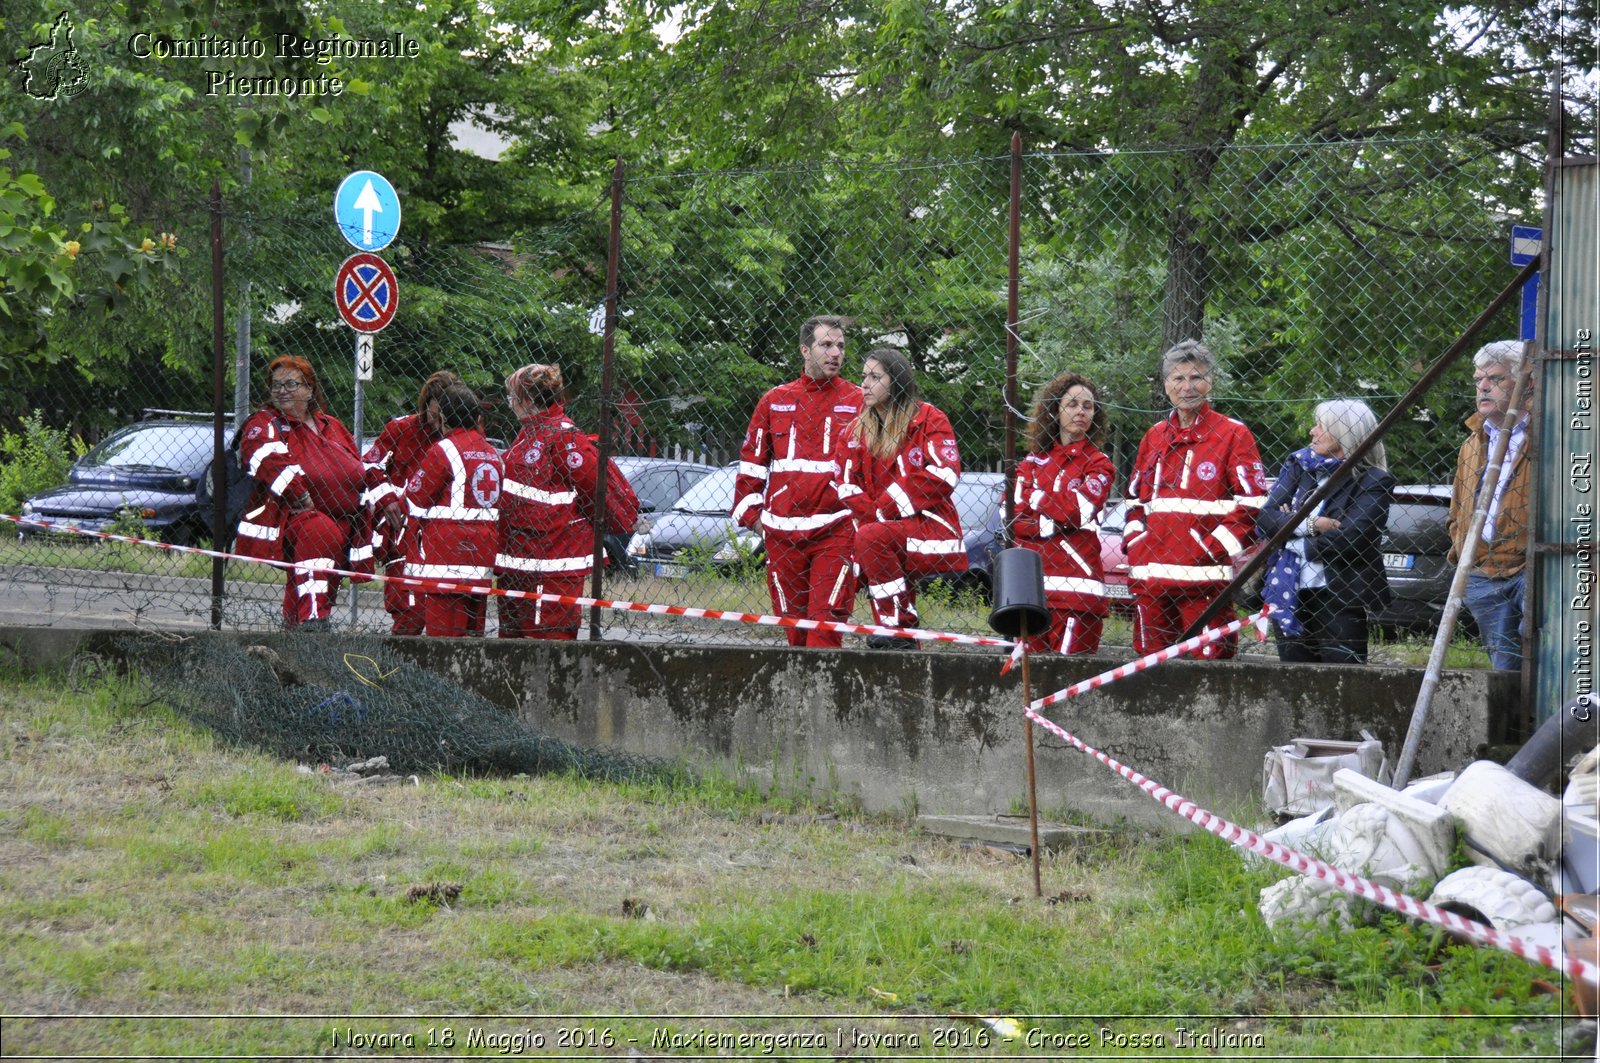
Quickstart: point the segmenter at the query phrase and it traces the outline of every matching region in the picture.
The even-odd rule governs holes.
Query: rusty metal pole
[[[600,391],[598,456],[600,468],[596,488],[591,597],[603,598],[604,587],[607,473],[611,447],[610,425],[614,368],[615,331],[617,315],[624,163],[620,154],[615,161],[612,182],[605,297],[602,374]],[[601,638],[600,621],[602,611],[599,606],[590,606],[589,640],[596,641]]]
[[[1008,485],[1015,474],[1017,443],[1018,380],[1017,375],[1019,299],[1020,209],[1022,174],[1022,144],[1020,133],[1014,132],[1011,142],[1008,250],[1008,278],[1006,340],[1006,379],[1004,393],[1006,412],[1004,423],[1003,471]],[[1003,491],[1003,522],[1001,530],[1001,547],[1012,546],[1014,503],[1011,490],[1007,489]]]
[[[224,542],[228,491],[227,456],[224,439],[225,366],[224,351],[224,320],[225,314],[222,203],[219,178],[214,177],[211,195],[211,224],[213,308],[213,455],[211,466],[212,517],[212,548],[219,550]],[[223,559],[215,556],[212,560],[211,629],[220,630],[222,618],[222,604],[225,587]]]
[[[1035,762],[1035,738],[1033,721],[1025,713],[1031,702],[1031,679],[1028,654],[1025,649],[1022,654],[1022,687],[1024,710],[1027,786],[1029,799],[1030,845],[1033,882],[1036,897],[1042,897],[1037,792]],[[1028,625],[1024,617],[1018,640],[1025,643],[1028,637]]]

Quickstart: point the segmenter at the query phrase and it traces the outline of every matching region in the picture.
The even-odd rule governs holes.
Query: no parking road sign
[[[374,333],[383,329],[392,321],[398,305],[398,287],[396,279],[388,264],[376,255],[363,252],[352,255],[341,264],[335,281],[335,302],[341,316],[349,326],[359,332]]]

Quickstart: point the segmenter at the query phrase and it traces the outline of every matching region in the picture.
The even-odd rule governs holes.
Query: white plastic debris
[[[1562,802],[1507,771],[1502,765],[1480,760],[1470,765],[1441,797],[1438,805],[1458,817],[1468,840],[1472,862],[1486,866],[1500,865],[1530,877],[1545,878],[1562,845]]]
[[[1270,813],[1282,816],[1302,816],[1320,810],[1333,804],[1333,775],[1341,769],[1349,769],[1369,778],[1380,778],[1385,764],[1381,742],[1369,737],[1360,742],[1298,738],[1288,744],[1269,749],[1265,756],[1263,770],[1263,799]]]

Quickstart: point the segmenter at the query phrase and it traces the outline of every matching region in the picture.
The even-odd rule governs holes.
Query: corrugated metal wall
[[[1536,345],[1543,352],[1538,368],[1539,467],[1530,558],[1532,597],[1530,619],[1533,706],[1536,722],[1542,722],[1579,694],[1595,691],[1597,622],[1596,565],[1597,524],[1600,520],[1600,488],[1596,470],[1597,432],[1595,344],[1600,310],[1600,167],[1588,157],[1563,159],[1555,166],[1545,224],[1544,316]]]

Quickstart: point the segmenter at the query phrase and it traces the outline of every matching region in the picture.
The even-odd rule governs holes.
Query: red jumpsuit
[[[559,403],[527,419],[519,435],[505,455],[506,480],[501,519],[502,541],[495,563],[500,588],[571,597],[583,596],[585,580],[592,571],[596,531],[591,520],[601,469],[596,444],[569,419]],[[575,640],[582,618],[581,606],[502,597],[499,602],[499,637]]]
[[[1140,444],[1128,489],[1130,502],[1123,540],[1130,567],[1130,589],[1135,605],[1134,650],[1142,655],[1174,644],[1232,578],[1232,563],[1249,541],[1268,487],[1255,440],[1247,426],[1204,406],[1192,426],[1180,427],[1176,412],[1150,429]],[[1228,658],[1236,653],[1236,636],[1212,643],[1193,657]],[[1211,627],[1222,626],[1233,618],[1225,613],[1212,621]]]
[[[368,466],[379,468],[384,478],[371,492],[373,508],[380,513],[393,499],[404,509],[405,487],[427,451],[438,439],[428,432],[422,419],[414,414],[391,419],[363,457]],[[425,625],[421,590],[395,581],[384,584],[384,604],[393,621],[392,633],[396,635],[421,635]],[[375,521],[373,540],[376,564],[388,566],[388,575],[403,575],[405,554],[405,533]]]
[[[257,482],[238,526],[235,551],[245,556],[317,565],[287,573],[282,613],[287,627],[329,619],[341,578],[326,569],[371,572],[370,511],[362,502],[369,475],[359,458],[353,438],[343,424],[325,413],[311,413],[317,427],[288,419],[271,406],[257,411],[243,424],[240,458],[246,472]],[[295,508],[308,498],[311,508]]]
[[[406,575],[415,578],[445,580],[487,588],[491,585],[499,535],[498,520],[503,476],[501,458],[477,428],[452,429],[428,450],[406,485],[408,513]],[[425,590],[423,596],[426,634],[449,637],[483,634],[488,600],[484,594]]]
[[[1069,443],[1059,443],[1046,453],[1030,455],[1018,464],[1014,489],[1014,529],[1017,545],[1041,554],[1047,602],[1051,618],[1049,631],[1029,636],[1028,647],[1030,651],[1054,651],[1066,654],[1092,654],[1098,650],[1107,611],[1098,526],[1115,475],[1110,460],[1087,439]]]
[[[740,527],[760,529],[766,549],[768,586],[775,613],[791,617],[842,622],[849,621],[855,594],[851,559],[852,529],[850,509],[840,498],[841,452],[848,429],[861,407],[861,389],[837,376],[824,381],[804,376],[766,392],[754,411],[741,452],[732,517]],[[838,633],[787,629],[789,644],[839,648],[843,639]]]
[[[953,496],[961,469],[958,447],[947,415],[924,402],[911,422],[898,452],[888,460],[875,459],[856,439],[849,439],[843,486],[839,489],[857,520],[853,551],[869,595],[876,623],[892,627],[915,627],[919,621],[915,607],[917,578],[935,573],[966,571],[968,564],[964,538]]]

